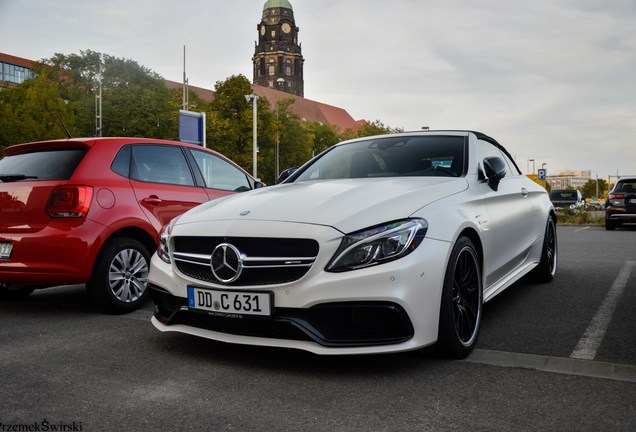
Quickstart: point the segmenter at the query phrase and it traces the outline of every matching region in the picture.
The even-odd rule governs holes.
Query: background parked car
[[[22,144],[6,148],[0,165],[0,298],[15,299],[28,296],[34,289],[57,285],[85,283],[92,298],[109,311],[124,312],[138,308],[147,296],[146,285],[150,256],[156,248],[158,232],[170,219],[197,205],[215,198],[260,187],[260,183],[233,162],[216,152],[193,145],[171,141],[137,138],[84,138]]]
[[[607,230],[612,230],[624,223],[636,223],[636,178],[631,178],[627,179],[620,179],[616,184],[614,188],[608,195],[605,205],[605,226]]]
[[[549,193],[549,197],[555,208],[560,208],[583,209],[585,206],[585,201],[582,196],[581,192],[577,190],[555,190]]]

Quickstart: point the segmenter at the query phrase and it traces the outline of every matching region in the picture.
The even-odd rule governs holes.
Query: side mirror
[[[265,183],[264,183],[260,181],[255,181],[254,184],[254,189],[257,189],[265,187]]]
[[[492,156],[484,159],[483,162],[485,173],[488,179],[488,184],[493,190],[497,191],[500,180],[505,177],[507,171],[506,164],[503,159],[499,157]]]
[[[288,178],[295,172],[297,171],[299,167],[295,166],[297,167],[292,167],[285,170],[280,174],[278,178],[276,183],[279,184],[283,182]]]

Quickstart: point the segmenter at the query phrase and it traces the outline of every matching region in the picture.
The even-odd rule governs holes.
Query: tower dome
[[[263,10],[264,10],[272,8],[284,8],[291,9],[293,10],[292,6],[288,0],[267,0],[263,8]]]

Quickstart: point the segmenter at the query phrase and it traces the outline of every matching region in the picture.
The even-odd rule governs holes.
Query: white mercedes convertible
[[[159,249],[150,262],[149,285],[156,308],[152,321],[160,331],[175,331],[231,343],[297,348],[320,354],[363,354],[414,350],[434,345],[439,352],[451,358],[465,358],[477,344],[483,304],[528,274],[543,283],[552,280],[556,272],[558,251],[555,213],[546,190],[522,174],[509,154],[497,141],[481,133],[468,131],[418,131],[357,139],[336,144],[292,173],[282,184],[215,200],[190,210],[162,228]]]

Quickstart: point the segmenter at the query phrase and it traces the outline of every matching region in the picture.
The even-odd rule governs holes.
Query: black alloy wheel
[[[445,356],[453,358],[464,358],[471,352],[475,345],[478,337],[481,321],[483,301],[483,292],[481,270],[481,261],[474,245],[468,237],[460,237],[453,248],[446,272],[440,308],[440,318],[437,348]]]
[[[556,274],[558,263],[558,246],[556,226],[554,218],[549,217],[547,222],[542,250],[541,259],[538,265],[533,271],[536,281],[541,282],[548,282],[552,280]]]

